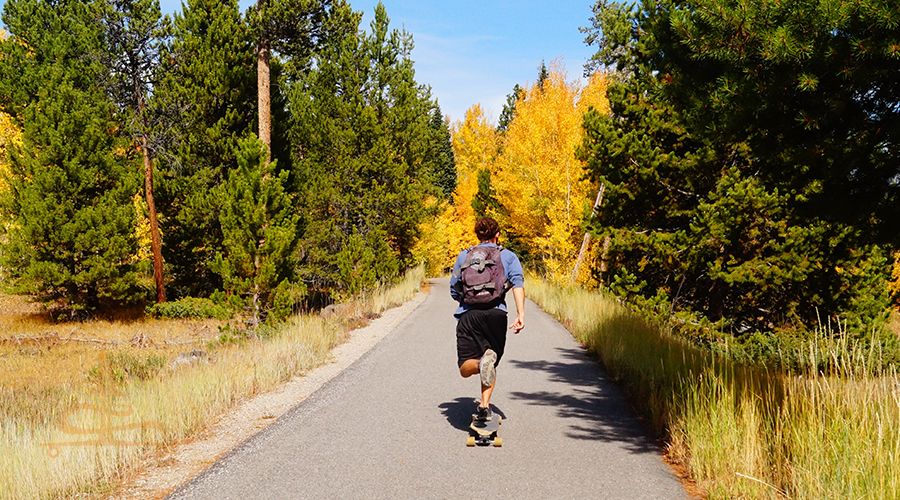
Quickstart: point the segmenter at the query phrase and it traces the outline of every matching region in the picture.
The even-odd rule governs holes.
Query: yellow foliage
[[[442,216],[447,227],[448,241],[447,257],[451,265],[453,260],[460,251],[479,242],[474,234],[475,214],[471,203],[478,190],[477,183],[478,170],[486,169],[493,171],[498,153],[499,137],[494,127],[488,122],[480,105],[475,104],[467,111],[463,122],[454,124],[452,132],[452,144],[455,156],[457,175],[457,187],[453,196],[454,203]]]
[[[516,104],[516,114],[507,131],[502,154],[498,159],[496,173],[492,182],[507,216],[504,221],[510,231],[518,235],[531,254],[541,258],[550,279],[563,282],[571,274],[583,236],[581,222],[591,209],[595,189],[584,177],[584,163],[575,156],[576,146],[581,143],[583,114],[590,105],[605,112],[609,110],[606,98],[606,80],[602,74],[595,74],[583,89],[579,82],[567,82],[565,68],[554,62],[542,87],[537,84],[528,87]]]
[[[463,121],[454,124],[452,134],[457,172],[457,185],[452,202],[434,224],[446,231],[447,259],[449,263],[463,249],[478,242],[473,233],[475,218],[472,202],[478,192],[478,171],[486,169],[491,173],[491,184],[501,208],[498,218],[502,232],[515,235],[526,251],[541,260],[549,278],[559,282],[570,278],[584,235],[581,222],[591,209],[597,188],[585,180],[584,163],[575,156],[576,147],[581,143],[583,114],[591,107],[608,114],[607,81],[602,73],[595,73],[584,86],[578,81],[569,82],[562,64],[553,63],[542,87],[536,84],[525,89],[516,104],[515,116],[502,137],[487,120],[479,104],[469,108]],[[592,241],[577,280],[586,284],[591,278],[590,269],[598,264],[599,245]]]
[[[147,204],[141,193],[137,193],[132,198],[132,202],[135,209],[136,218],[134,227],[137,244],[137,254],[134,259],[139,262],[152,260],[152,248],[150,222],[147,213]]]
[[[22,145],[22,136],[21,132],[15,125],[11,117],[4,113],[0,112],[0,191],[5,191],[7,187],[6,179],[10,173],[8,151],[10,145]]]
[[[892,268],[891,279],[888,284],[889,291],[895,299],[896,302],[900,302],[900,252],[894,252],[894,263]]]
[[[11,117],[0,111],[0,165],[4,170],[4,174],[8,165],[8,151],[10,145],[22,145],[22,136],[21,132],[15,125]]]
[[[426,276],[438,276],[444,274],[452,262],[448,261],[449,235],[448,227],[451,221],[448,214],[452,207],[444,201],[439,207],[434,207],[438,214],[421,225],[421,234],[412,249],[412,253],[415,259],[424,264]],[[433,207],[436,200],[429,200],[428,205]]]
[[[9,174],[8,153],[9,146],[14,145],[21,145],[22,141],[22,135],[20,130],[18,129],[10,116],[0,111],[0,189],[5,188],[3,179]],[[5,30],[0,29],[0,41],[5,40],[8,36]]]

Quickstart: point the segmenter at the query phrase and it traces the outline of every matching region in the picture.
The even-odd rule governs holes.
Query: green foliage
[[[159,81],[158,62],[163,41],[169,36],[169,20],[161,14],[158,0],[106,0],[100,3],[104,5],[103,34],[108,50],[103,61],[109,72],[105,80],[109,92],[125,114],[123,132],[136,141],[152,142],[151,119],[147,99]]]
[[[336,257],[338,273],[344,292],[340,299],[346,299],[364,292],[370,292],[376,287],[380,280],[392,280],[399,275],[398,262],[394,259],[379,259],[379,256],[389,255],[391,251],[383,233],[379,231],[371,231],[366,238],[359,234],[352,234],[346,237],[341,250]]]
[[[544,83],[549,77],[549,73],[546,65],[544,61],[542,61],[539,70],[538,78],[537,83],[539,89],[543,90]]]
[[[411,263],[411,251],[426,211],[425,197],[438,194],[432,179],[445,177],[449,163],[448,157],[432,145],[446,141],[445,127],[435,128],[436,108],[427,89],[416,84],[410,55],[412,40],[407,33],[388,29],[389,22],[383,6],[378,6],[370,34],[352,34],[325,47],[309,73],[290,85],[290,108],[294,114],[292,137],[296,145],[295,174],[300,187],[303,211],[308,218],[303,245],[307,252],[303,265],[304,280],[319,288],[334,289],[340,294],[352,289],[369,287],[373,279],[368,271],[359,275],[359,262],[375,262],[374,281],[381,282],[392,279],[400,268]],[[355,249],[361,240],[367,242],[365,252]]]
[[[254,125],[256,105],[256,59],[253,40],[241,16],[236,0],[188,0],[180,14],[174,14],[172,41],[163,48],[161,60],[163,77],[156,88],[154,98],[158,107],[179,116],[177,140],[168,145],[168,153],[161,158],[165,173],[158,185],[159,206],[166,216],[164,231],[164,257],[171,273],[170,286],[177,295],[207,294],[223,285],[220,277],[209,268],[222,244],[223,236],[218,221],[217,204],[212,193],[237,166],[235,152],[239,140]]]
[[[590,67],[605,65],[618,72],[609,90],[612,117],[590,112],[586,118],[584,152],[591,178],[607,186],[603,208],[591,224],[596,237],[611,237],[608,259],[611,275],[602,277],[616,292],[664,317],[688,316],[694,325],[708,324],[742,337],[756,331],[813,329],[821,318],[842,317],[849,333],[861,336],[884,322],[888,301],[886,286],[889,269],[883,245],[895,242],[898,160],[888,153],[897,129],[890,127],[900,95],[894,82],[900,62],[873,49],[891,38],[885,20],[898,18],[895,7],[866,8],[845,2],[778,3],[703,1],[689,5],[674,1],[646,2],[628,6],[598,1],[587,41],[600,47]]]
[[[298,261],[297,247],[299,217],[294,209],[290,195],[284,189],[289,172],[274,173],[278,162],[267,163],[267,148],[257,137],[251,136],[240,141],[236,153],[239,167],[230,173],[228,181],[215,191],[215,197],[218,201],[224,248],[217,255],[211,269],[221,276],[226,290],[235,294],[248,297],[251,303],[255,325],[259,322],[261,311],[275,312],[274,319],[284,319],[276,313],[284,312],[283,304],[277,311],[272,311],[278,295],[289,291]]]
[[[426,87],[415,83],[409,34],[390,30],[383,6],[378,7],[371,35],[357,33],[361,16],[342,0],[271,0],[241,16],[237,1],[189,0],[172,20],[161,16],[157,0],[94,0],[87,2],[12,0],[4,4],[4,19],[11,36],[0,43],[0,108],[23,133],[23,144],[9,151],[10,174],[2,203],[6,236],[2,259],[8,282],[17,292],[37,294],[39,300],[76,309],[94,309],[104,302],[134,301],[149,295],[146,283],[147,268],[135,241],[142,222],[132,199],[140,190],[141,160],[150,158],[170,297],[207,296],[226,289],[230,303],[249,301],[255,320],[286,317],[306,292],[304,280],[325,294],[344,295],[390,281],[414,260],[411,254],[422,220],[456,189],[456,173],[448,123]],[[256,48],[271,48],[272,106],[272,163],[263,162],[256,144],[245,136],[256,126]],[[188,300],[153,312],[160,315],[203,314],[200,304]]]
[[[362,15],[351,10],[349,3],[344,0],[268,0],[261,2],[255,2],[247,12],[249,32],[257,42],[265,45],[277,53],[287,56],[290,65],[289,72],[305,73],[320,46],[353,33],[353,28],[358,25]]]
[[[23,146],[11,149],[10,172],[1,208],[8,225],[2,260],[10,283],[15,292],[33,294],[41,301],[72,309],[94,309],[104,301],[130,301],[138,298],[134,232],[135,214],[131,198],[137,190],[137,163],[128,150],[128,142],[117,137],[116,108],[96,83],[104,81],[106,70],[101,63],[107,56],[100,26],[95,22],[100,13],[100,4],[75,2],[51,3],[34,0],[16,0],[5,3],[3,19],[12,36],[0,43],[0,105],[23,131]]]
[[[438,187],[445,198],[449,200],[456,188],[457,184],[455,160],[449,128],[449,119],[444,117],[439,106],[436,103],[429,124],[432,136],[431,145],[431,150],[426,158],[433,163],[425,168],[432,172],[434,177],[433,183]]]
[[[510,123],[514,119],[516,107],[516,102],[520,99],[524,97],[525,90],[517,84],[513,87],[513,92],[507,96],[507,101],[504,105],[499,118],[497,129],[501,132],[505,133]],[[546,71],[546,67],[544,67],[544,71]]]
[[[232,312],[227,308],[213,300],[204,298],[185,297],[174,301],[170,301],[158,304],[153,304],[145,308],[146,313],[154,318],[175,319],[198,319],[213,318],[222,320],[226,320],[232,318]]]
[[[496,218],[498,213],[502,208],[497,198],[497,194],[491,183],[491,173],[489,169],[486,168],[478,170],[477,183],[478,190],[471,202],[475,215],[476,220],[486,216],[491,216]]]

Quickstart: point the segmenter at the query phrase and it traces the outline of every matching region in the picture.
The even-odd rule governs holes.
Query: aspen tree
[[[602,74],[595,74],[584,88],[577,82],[567,82],[565,70],[559,63],[553,63],[542,79],[525,89],[515,106],[515,116],[507,127],[502,150],[492,182],[504,214],[504,226],[516,234],[529,254],[536,256],[551,280],[563,280],[571,274],[583,234],[582,220],[589,212],[596,191],[584,177],[584,162],[576,156],[576,147],[581,141],[583,113],[592,106],[602,114],[608,109],[605,96],[606,81]]]
[[[478,176],[480,171],[490,171],[494,169],[500,143],[498,133],[488,121],[480,105],[476,104],[467,110],[463,121],[455,123],[452,136],[453,149],[456,160],[457,186],[453,196],[453,204],[447,214],[449,218],[448,225],[449,240],[448,259],[453,259],[461,250],[478,243],[473,232],[476,219],[476,214],[472,204],[478,192]]]

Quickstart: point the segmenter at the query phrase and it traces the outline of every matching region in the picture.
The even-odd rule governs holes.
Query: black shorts
[[[458,367],[462,365],[467,359],[480,359],[488,348],[492,349],[497,355],[498,364],[504,352],[507,328],[507,313],[501,309],[493,308],[485,310],[472,309],[463,313],[458,322],[456,331],[457,341]]]

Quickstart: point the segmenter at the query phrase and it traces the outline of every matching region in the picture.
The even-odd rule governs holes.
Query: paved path
[[[446,279],[433,281],[430,297],[404,322],[360,360],[271,425],[169,496],[173,499],[427,499],[556,499],[586,498],[607,499],[686,499],[684,491],[663,463],[656,445],[644,436],[640,423],[631,415],[618,390],[559,324],[528,301],[525,330],[517,336],[510,333],[504,358],[498,368],[497,385],[492,402],[497,414],[503,415],[503,447],[466,448],[467,429],[479,390],[478,378],[461,379],[456,366],[453,308]]]

